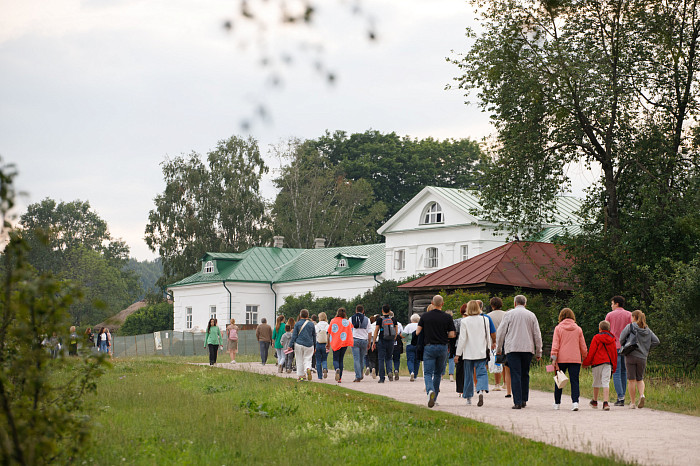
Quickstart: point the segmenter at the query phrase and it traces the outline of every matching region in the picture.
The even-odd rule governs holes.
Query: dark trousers
[[[527,402],[529,397],[529,374],[530,366],[533,354],[528,352],[512,352],[507,354],[507,359],[511,374],[511,386],[514,405],[522,405],[523,402]]]
[[[209,355],[209,365],[213,365],[217,362],[217,358],[219,345],[209,344],[208,343]]]
[[[268,357],[268,353],[270,346],[270,342],[259,341],[261,361],[265,365]]]
[[[400,371],[401,355],[402,354],[399,346],[395,344],[392,357],[393,361],[394,369],[396,371]]]
[[[464,375],[464,366],[462,357],[460,355],[458,363],[455,364],[455,374],[456,392],[460,394],[464,392],[464,384],[465,380]]]
[[[571,387],[571,396],[572,402],[579,403],[579,377],[581,366],[581,364],[571,363],[559,363],[558,365],[559,369],[565,373],[568,371],[569,383]],[[555,389],[554,396],[556,404],[560,404],[563,390],[558,388],[555,383]]]
[[[378,371],[380,380],[384,380],[386,375],[387,374],[392,372],[392,357],[393,353],[394,341],[392,340],[387,340],[381,339],[377,342],[378,358]]]
[[[367,359],[368,364],[367,365],[370,369],[374,369],[376,374],[377,372],[378,374],[378,348],[375,347],[373,350],[368,350]]]
[[[339,370],[342,379],[342,376],[344,365],[343,365],[345,353],[346,353],[347,347],[341,347],[337,351],[333,351],[333,361],[334,369]]]

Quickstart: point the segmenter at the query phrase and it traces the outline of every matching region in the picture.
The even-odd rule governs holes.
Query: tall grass
[[[77,463],[94,464],[371,464],[456,464],[460,463],[561,464],[609,464],[611,460],[564,450],[518,437],[472,420],[326,384],[303,383],[271,376],[185,364],[182,358],[142,358],[115,361],[114,366],[101,380],[97,395],[89,397],[86,402],[94,416],[95,431],[92,444]]]

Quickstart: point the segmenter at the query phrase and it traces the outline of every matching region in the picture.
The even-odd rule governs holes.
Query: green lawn
[[[410,464],[509,463],[518,464],[609,464],[611,460],[564,450],[502,432],[493,427],[464,418],[349,390],[338,386],[297,382],[291,379],[186,364],[187,358],[155,358],[118,359],[99,381],[97,394],[86,397],[86,407],[94,418],[95,429],[89,448],[76,463],[97,464],[334,464],[394,464],[403,460]]]

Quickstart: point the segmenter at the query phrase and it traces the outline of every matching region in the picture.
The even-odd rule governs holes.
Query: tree
[[[67,463],[87,445],[91,423],[90,417],[82,415],[84,395],[96,389],[96,380],[102,372],[103,359],[88,351],[79,358],[60,358],[53,361],[42,344],[43,336],[55,333],[67,337],[69,306],[80,297],[80,290],[73,284],[57,279],[49,272],[39,273],[26,261],[30,255],[29,243],[11,227],[7,217],[8,210],[12,208],[14,191],[12,185],[14,174],[11,168],[0,166],[0,215],[2,219],[1,235],[10,238],[3,255],[2,290],[0,294],[0,456],[4,463],[25,465]]]
[[[151,210],[145,232],[145,239],[151,251],[158,252],[162,260],[164,276],[160,282],[161,286],[194,273],[199,259],[208,251],[236,251],[265,244],[271,237],[264,200],[259,193],[260,179],[268,170],[260,154],[257,141],[251,138],[246,140],[233,136],[226,140],[219,141],[216,148],[208,153],[205,165],[200,155],[194,152],[188,155],[165,160],[161,165],[166,185],[165,191],[154,199],[155,209]]]
[[[376,203],[369,183],[362,179],[354,181],[338,175],[319,154],[311,143],[291,140],[286,150],[278,150],[278,156],[283,162],[280,175],[275,181],[276,186],[280,189],[272,209],[275,234],[282,235],[290,246],[300,248],[311,248],[314,243],[314,238],[321,237],[326,239],[326,246],[342,246],[374,243],[380,240],[376,230],[377,223],[383,219],[387,208],[381,201]]]
[[[698,250],[700,230],[681,226],[696,223],[697,209],[691,187],[700,167],[696,141],[698,109],[698,39],[700,32],[700,5],[697,0],[637,0],[568,1],[498,0],[487,3],[476,2],[482,9],[483,31],[466,54],[453,60],[464,74],[457,78],[460,87],[468,91],[476,89],[482,107],[489,111],[497,132],[492,157],[481,185],[485,210],[493,212],[493,217],[517,227],[535,229],[551,214],[555,196],[570,183],[564,168],[573,161],[601,168],[600,180],[590,188],[584,212],[589,222],[583,235],[569,244],[576,263],[572,271],[588,300],[604,301],[621,292],[642,293],[648,301],[651,278],[647,272],[665,256],[688,261]],[[591,262],[605,275],[601,276],[588,267]]]
[[[124,323],[119,330],[119,335],[136,335],[156,332],[166,330],[172,330],[174,325],[174,317],[173,304],[165,302],[155,304],[147,305],[127,317]]]
[[[162,296],[163,292],[156,284],[162,275],[163,273],[162,261],[158,258],[152,261],[139,261],[131,257],[125,267],[128,270],[133,271],[138,278],[139,286],[143,293],[138,297],[141,299],[148,295]]]

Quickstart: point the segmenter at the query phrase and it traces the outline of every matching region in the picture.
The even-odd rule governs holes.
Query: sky
[[[18,215],[29,205],[48,197],[61,201],[86,200],[108,224],[112,236],[127,241],[133,257],[142,260],[156,258],[142,239],[154,197],[165,189],[159,164],[166,158],[194,152],[205,154],[219,141],[234,135],[255,137],[265,154],[270,146],[291,138],[316,138],[328,131],[363,132],[370,129],[418,138],[470,138],[479,141],[493,131],[487,116],[459,90],[444,90],[459,71],[445,59],[469,48],[465,27],[476,26],[474,8],[462,0],[319,0],[313,26],[277,26],[278,1],[250,0],[251,6],[268,5],[266,10],[254,10],[265,28],[240,18],[237,1],[215,0],[0,0],[0,158],[18,169],[17,188],[26,194],[19,199]],[[265,159],[273,169],[263,182],[262,193],[270,201],[276,194],[271,182],[278,161],[269,153]],[[594,178],[583,167],[573,167],[575,194]],[[376,31],[377,40],[368,41],[368,30]],[[337,78],[331,86],[325,78],[330,72]],[[265,120],[256,116],[259,107],[265,108]],[[281,85],[271,85],[273,75],[279,78]],[[230,19],[230,31],[222,26]],[[359,4],[360,14],[352,11]]]

